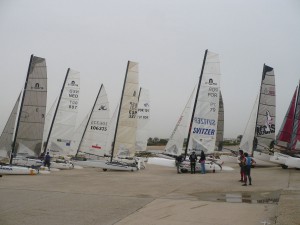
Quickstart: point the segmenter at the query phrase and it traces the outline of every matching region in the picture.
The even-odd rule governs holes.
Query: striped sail
[[[276,101],[275,82],[274,69],[266,65],[264,65],[262,77],[258,109],[257,116],[256,125],[254,146],[253,150],[267,154],[269,154],[269,150],[273,147],[275,139],[275,132],[276,110],[276,104],[275,106]]]
[[[224,134],[224,107],[222,95],[220,90],[219,103],[219,108],[218,121],[217,128],[216,145],[216,150],[220,151],[222,150]]]
[[[113,152],[113,156],[128,157],[133,157],[135,153],[136,134],[137,126],[137,114],[138,96],[139,86],[138,67],[138,63],[129,61],[127,67],[126,75],[122,94],[116,130],[114,145],[112,150]]]
[[[295,109],[297,93],[298,88],[297,86],[293,96],[288,109],[284,118],[283,122],[279,131],[276,138],[276,144],[281,147],[287,148],[290,146],[288,146],[291,141],[291,136],[292,138],[294,119],[295,113]]]
[[[136,151],[146,151],[148,138],[149,137],[148,132],[148,125],[150,118],[150,101],[149,90],[142,88],[140,88],[139,98],[138,103],[137,122],[136,144]]]
[[[219,106],[220,79],[220,63],[218,54],[207,51],[203,69],[202,78],[200,82],[200,88],[198,94],[193,118],[188,147],[189,152],[194,151],[199,155],[202,149],[206,154],[209,153],[213,153],[215,147],[217,130],[217,126]]]
[[[106,143],[109,131],[108,127],[109,119],[109,105],[107,95],[105,89],[103,85],[101,85],[100,89],[96,98],[95,103],[92,109],[92,112],[87,123],[81,142],[79,146],[78,152],[94,156],[101,156],[108,155],[108,148],[106,147]]]
[[[291,138],[291,142],[289,148],[292,150],[300,150],[300,93],[298,88],[298,93],[296,102],[295,107],[296,107],[295,110],[294,118],[293,127]]]
[[[188,127],[189,121],[191,116],[192,102],[195,96],[195,87],[181,115],[178,120],[172,133],[169,139],[165,148],[165,153],[171,155],[176,156],[181,154],[184,153],[183,148],[184,139],[186,138],[188,131]]]
[[[0,137],[0,160],[2,159],[6,159],[6,160],[10,158],[10,154],[12,149],[12,144],[14,131],[15,129],[16,121],[20,99],[21,93],[20,93],[16,102],[10,115],[6,124]]]
[[[18,121],[15,134],[15,139],[14,143],[13,150],[14,155],[33,156],[39,156],[41,151],[45,118],[46,105],[47,97],[47,73],[46,62],[44,58],[37,57],[32,55],[31,58],[22,98],[19,115]]]
[[[78,110],[79,97],[80,83],[80,76],[79,72],[69,69],[68,69],[65,80],[57,106],[56,110],[49,133],[46,147],[46,151],[50,153],[51,156],[64,156],[76,153],[72,147],[73,142],[72,142],[75,130],[76,121]]]

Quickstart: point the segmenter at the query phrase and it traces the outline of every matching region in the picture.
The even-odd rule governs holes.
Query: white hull
[[[287,160],[290,156],[283,154],[275,152],[273,156],[270,157],[270,161],[277,164],[281,165],[285,165],[285,164]]]
[[[271,155],[270,155],[263,153],[255,151],[253,153],[253,157],[256,163],[255,165],[258,166],[276,166],[277,164],[273,162],[270,161]]]
[[[104,162],[99,163],[101,162],[98,163],[101,164],[100,169],[101,167],[104,171],[109,170],[126,171],[134,171],[138,170],[137,166],[132,165],[124,163],[115,162],[111,162],[108,161]]]
[[[148,157],[148,162],[146,163],[150,164],[162,166],[171,167],[175,167],[175,159],[170,159],[155,157],[150,157],[149,159]]]
[[[0,165],[0,175],[35,175],[39,172],[36,170],[31,168],[18,166],[2,165]]]
[[[55,168],[61,170],[69,170],[74,168],[74,165],[72,163],[68,162],[58,162],[54,161],[53,163],[51,160],[50,169],[51,171],[51,168]]]
[[[205,168],[206,172],[218,172],[216,171],[220,172],[222,169],[223,168],[219,165],[213,162],[209,162],[209,161],[205,163]],[[186,161],[182,162],[180,167],[182,172],[190,172],[191,170],[190,163],[189,161]],[[198,161],[196,164],[196,172],[201,172],[201,165]]]
[[[290,168],[299,168],[300,170],[300,158],[292,157],[288,157],[286,160],[285,165],[289,167]]]
[[[18,158],[13,158],[13,162],[12,163],[19,166],[32,167],[39,167],[43,165],[43,161],[39,159],[22,158],[20,158],[16,157]]]
[[[108,162],[105,160],[88,160],[84,161],[74,160],[71,162],[76,166],[88,167],[95,168],[102,168],[103,163]]]

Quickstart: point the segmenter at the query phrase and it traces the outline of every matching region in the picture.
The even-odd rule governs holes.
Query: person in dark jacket
[[[181,173],[180,168],[181,163],[183,160],[183,155],[182,154],[177,156],[176,155],[175,162],[177,169],[177,173]]]
[[[203,150],[202,149],[200,156],[200,160],[199,161],[201,165],[201,173],[204,174],[206,173],[205,168],[205,162],[206,158]]]
[[[243,150],[240,149],[239,151],[239,155],[238,159],[240,168],[240,175],[241,179],[238,181],[243,182],[244,182],[245,174],[245,168],[243,164],[244,160],[244,154]]]
[[[50,166],[51,162],[50,164],[51,159],[51,155],[50,157],[49,152],[47,152],[44,159],[44,166],[46,167],[47,165],[48,169],[49,170],[50,170]]]
[[[197,154],[196,156],[195,151],[193,151],[191,155],[189,157],[191,169],[191,174],[195,174],[195,170],[197,159]]]

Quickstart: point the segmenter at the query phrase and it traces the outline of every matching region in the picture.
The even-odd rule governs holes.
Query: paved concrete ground
[[[252,170],[253,185],[244,187],[238,182],[239,176],[239,168],[235,165],[231,165],[236,169],[230,172],[212,173],[203,175],[199,174],[176,174],[175,169],[149,165],[146,170],[135,172],[119,172],[111,171],[105,172],[93,168],[77,170],[53,172],[47,175],[27,176],[3,176],[0,180],[0,225],[93,225],[99,224],[133,225],[137,224],[150,225],[170,224],[175,225],[179,224],[234,225],[243,224],[247,225],[262,224],[294,225],[300,223],[300,171],[292,169],[284,170],[278,167],[268,168],[256,168]]]

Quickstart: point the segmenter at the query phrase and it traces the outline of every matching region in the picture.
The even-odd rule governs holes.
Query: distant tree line
[[[147,145],[150,146],[163,146],[167,144],[168,140],[169,139],[162,139],[155,137],[154,138],[150,137],[148,140],[148,141]]]

